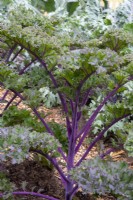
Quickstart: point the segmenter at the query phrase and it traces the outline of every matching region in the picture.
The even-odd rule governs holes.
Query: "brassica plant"
[[[0,158],[2,162],[10,159],[13,164],[22,162],[26,158],[28,158],[30,152],[38,154],[44,157],[53,165],[60,175],[65,191],[65,200],[71,200],[80,187],[86,192],[103,194],[112,192],[114,195],[118,195],[122,199],[132,199],[133,177],[133,172],[123,163],[112,163],[104,161],[105,156],[118,149],[122,148],[126,140],[125,148],[129,149],[129,143],[127,137],[132,127],[133,97],[131,86],[133,83],[133,53],[132,49],[133,41],[133,37],[132,32],[122,28],[113,28],[101,34],[90,39],[83,38],[82,35],[78,35],[78,39],[68,32],[61,34],[61,19],[36,14],[32,9],[27,9],[22,5],[17,10],[13,10],[8,14],[8,18],[0,22],[0,47],[1,51],[0,58],[0,85],[7,90],[0,99],[4,101],[9,91],[13,94],[5,106],[0,121]],[[42,106],[47,94],[52,95],[46,92],[48,87],[57,94],[61,104],[66,121],[65,125],[46,121],[45,114],[40,113],[39,107]],[[109,129],[114,131],[118,130],[119,140],[112,145],[111,149],[106,149],[93,160],[85,161],[85,160],[95,145],[108,135]],[[59,200],[57,198],[38,193],[26,191],[16,191],[11,191],[11,195],[31,195],[40,197],[51,200]],[[84,144],[86,139],[90,138],[90,142],[82,155],[75,160],[79,151]],[[16,108],[22,101],[30,110],[20,110]],[[116,130],[116,125],[121,122],[128,128],[121,133],[121,129],[120,124]],[[85,122],[81,126],[81,122],[84,112],[87,112],[87,117]],[[60,156],[63,160],[63,166],[59,160]],[[2,189],[0,197],[4,197]],[[89,99],[89,106],[86,105]]]

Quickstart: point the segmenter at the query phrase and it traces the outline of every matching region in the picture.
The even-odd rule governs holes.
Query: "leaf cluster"
[[[43,152],[48,153],[49,153],[53,156],[57,156],[58,155],[57,151],[58,147],[62,147],[61,146],[57,140],[52,136],[45,132],[41,133],[34,131],[30,128],[24,127],[25,126],[15,125],[17,126],[10,127],[0,128],[0,134],[1,138],[0,143],[0,153],[1,151],[0,159],[3,161],[7,159],[8,158],[10,158],[13,164],[22,162],[24,159],[29,157],[29,151],[31,147],[38,149],[39,147],[39,150],[43,149]],[[26,144],[25,142],[26,140]]]
[[[77,167],[70,172],[72,179],[76,181],[81,188],[82,188],[84,193],[103,194],[109,193],[115,195],[120,199],[124,199],[126,198],[131,200],[133,194],[132,190],[133,184],[133,174],[132,170],[129,170],[127,164],[123,162],[113,162],[105,161],[99,158],[94,158],[96,159],[92,159],[85,161],[83,161],[79,167]]]

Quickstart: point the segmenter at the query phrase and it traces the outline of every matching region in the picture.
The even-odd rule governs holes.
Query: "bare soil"
[[[6,172],[7,176],[10,180],[10,181],[16,185],[17,189],[17,191],[29,191],[40,192],[43,194],[52,196],[61,200],[64,200],[64,190],[61,183],[60,179],[57,173],[53,170],[51,170],[43,166],[39,163],[35,161],[25,160],[23,163],[19,164],[11,165],[10,163],[6,163],[3,167],[3,171]],[[80,190],[76,195],[75,199],[73,200],[115,200],[115,198],[114,197],[110,195],[98,197],[97,198],[92,195],[84,195]],[[17,196],[16,195],[15,200],[43,200],[42,198],[30,196]]]

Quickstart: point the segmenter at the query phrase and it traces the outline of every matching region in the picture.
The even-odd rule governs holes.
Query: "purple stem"
[[[70,173],[69,172],[74,165],[75,149],[76,141],[76,137],[78,126],[78,110],[80,91],[81,88],[78,88],[76,92],[75,99],[75,103],[73,104],[72,121],[72,134],[70,136],[69,143],[68,156],[67,165],[67,169],[68,173]],[[70,180],[70,183],[67,183],[66,190],[66,200],[69,199],[71,199],[74,194],[75,191],[76,193],[76,188],[74,192],[73,188],[74,182],[72,181],[70,176],[68,174],[68,179]]]
[[[52,81],[54,86],[56,87],[54,88],[58,88],[58,85],[52,73],[50,73],[52,72],[48,70],[47,65],[44,61],[45,60],[43,60],[36,55],[35,53],[28,49],[26,50],[28,50],[37,58],[35,59],[39,59],[38,60],[46,70],[48,73]],[[62,94],[59,92],[58,93],[62,104],[65,114],[67,115],[66,120],[68,126],[67,128],[69,131],[71,126],[70,121],[68,115],[68,110],[66,101]]]
[[[40,150],[32,149],[29,150],[36,153],[37,153],[43,156],[49,160],[54,166],[56,170],[57,170],[64,182],[68,182],[68,180],[64,174],[62,170],[59,166],[55,158],[52,158],[48,155],[44,153]]]
[[[62,177],[64,181],[68,181],[67,179],[58,165],[56,159],[52,159],[50,156],[46,155],[45,156],[46,158],[52,162],[52,163],[58,171],[61,176]],[[46,128],[48,132],[52,135],[54,135],[52,131],[45,121],[44,120],[40,115],[36,109],[34,108],[33,110],[36,115],[42,122]],[[23,101],[24,99],[24,97],[20,94],[19,93],[14,91],[15,90],[11,90],[15,93],[14,97],[10,100],[10,104],[14,99],[15,98],[17,97],[15,96],[19,96]],[[66,161],[66,155],[65,157],[64,153],[61,148],[58,148],[58,150],[61,154],[65,161]],[[43,156],[43,152],[38,151],[38,153],[42,154]]]
[[[17,44],[14,44],[12,48],[10,49],[7,57],[5,61],[6,62],[8,62],[10,58],[11,55],[17,46]]]
[[[74,143],[77,137],[76,135],[77,133],[77,129],[78,123],[76,122],[78,122],[80,118],[82,116],[78,117],[79,115],[78,114],[80,113],[80,116],[82,114],[81,113],[81,112],[80,112],[78,112],[79,100],[80,93],[81,89],[86,81],[88,80],[88,78],[92,76],[95,72],[90,73],[92,74],[87,74],[81,82],[80,82],[78,87],[77,88],[76,95],[75,108],[75,112],[74,109],[74,105],[72,101],[70,101],[70,103],[73,113],[75,113],[73,119],[74,123],[74,127],[72,127],[72,131],[74,129],[75,130],[74,137]],[[90,92],[90,89],[89,90]]]
[[[83,80],[79,83],[78,90],[80,91],[85,82],[89,79],[88,78],[92,77],[90,76],[92,75],[96,72],[94,71],[91,73],[86,75]]]
[[[45,121],[40,115],[38,111],[34,108],[35,109],[32,109],[37,117],[38,117],[45,127],[49,133],[49,134],[54,136],[54,134],[50,127],[48,125]],[[62,149],[59,147],[58,150],[60,154],[61,154],[65,161],[66,161],[66,157]]]
[[[87,102],[90,95],[92,91],[92,88],[89,88],[86,92],[85,96],[82,101],[81,103],[81,107],[85,105]]]
[[[40,115],[38,111],[34,108],[35,109],[32,109],[37,117],[39,118],[37,119],[41,119],[40,120],[46,128],[47,130],[50,134],[50,135],[54,136],[54,134],[50,127],[48,125],[45,121]],[[66,162],[66,157],[64,153],[61,148],[58,148],[58,150]]]
[[[66,115],[66,123],[68,136],[68,140],[70,141],[70,137],[72,133],[72,128],[68,117]]]
[[[80,132],[79,134],[82,134],[84,132],[84,134],[88,135],[87,134],[89,131],[90,131],[92,123],[93,123],[99,113],[99,112],[108,100],[116,93],[119,88],[120,88],[129,81],[132,80],[133,80],[133,76],[131,76],[129,77],[127,82],[120,84],[122,85],[117,85],[117,87],[112,91],[104,98],[103,102],[101,102],[101,103],[94,112],[90,118],[87,122],[85,126]],[[83,131],[87,130],[86,131],[86,133]]]
[[[38,117],[43,124],[46,128],[50,135],[54,136],[54,134],[50,127],[48,125],[45,121],[40,115],[38,111],[34,108],[35,109],[32,109],[37,117]],[[58,150],[66,162],[66,155],[65,157],[64,153],[61,148],[58,148]]]
[[[35,114],[41,121],[46,128],[48,132],[52,135],[53,135],[53,132],[52,131],[45,121],[40,115],[38,111],[37,112],[36,108],[31,109],[33,110]],[[10,90],[16,94],[13,96],[18,96],[20,99],[25,100],[25,99],[20,93],[15,91],[16,90]]]
[[[75,106],[74,104],[71,99],[70,102],[70,103],[73,114],[72,121],[72,133],[73,137],[72,135],[74,141],[73,142],[73,146],[75,146],[75,142],[77,130],[77,126],[78,126],[77,122],[79,121],[78,117],[78,113],[81,113],[79,112],[78,112],[79,98],[81,89],[83,85],[91,75],[95,73],[93,71],[91,74],[87,74],[86,78],[85,76],[84,79],[79,83],[79,87],[78,85],[76,93]],[[73,148],[72,146],[71,148]]]
[[[20,48],[20,49],[14,56],[11,60],[13,62],[23,49],[23,47]]]
[[[76,152],[77,153],[85,138],[90,130],[93,123],[100,111],[108,100],[114,95],[121,86],[120,84],[119,86],[118,86],[106,96],[99,106],[98,106],[89,119],[82,130],[80,131],[78,135],[82,135],[81,139],[80,139],[78,144],[75,150]],[[84,133],[82,136],[83,131]]]
[[[59,92],[58,93],[58,94],[60,98],[64,111],[66,115],[66,121],[68,133],[68,138],[69,140],[69,136],[71,133],[71,125],[68,115],[68,110],[66,101],[62,94]],[[45,62],[37,56],[34,54],[33,54],[39,61],[44,67],[48,73],[53,83],[55,88],[58,88],[58,84],[57,84],[56,80],[51,72],[52,71],[49,71]]]
[[[43,124],[49,133],[49,134],[54,136],[54,133],[53,132],[45,121],[40,115],[38,111],[34,108],[31,110],[33,110],[35,114],[40,120]],[[66,157],[62,149],[59,147],[58,150],[59,152],[62,156],[65,161],[66,161]],[[14,93],[18,95],[16,96],[18,96],[23,100],[24,100],[23,96],[17,92],[14,91],[12,92],[16,92]]]
[[[54,136],[54,133],[53,132],[45,121],[40,115],[36,108],[31,109],[33,110],[35,114],[40,120],[43,124],[47,130],[49,134]],[[20,93],[13,90],[10,90],[16,94],[14,95],[18,95],[17,96],[21,98],[19,99],[25,100],[25,99]],[[66,161],[66,157],[62,149],[60,148],[58,148],[59,153],[61,154],[65,161]]]
[[[75,153],[76,137],[78,125],[78,110],[79,98],[80,90],[77,90],[75,97],[75,102],[74,109],[72,115],[72,134],[70,136],[69,146],[68,153],[68,163],[67,161],[68,167],[67,165],[68,172],[73,166]]]
[[[29,63],[24,67],[24,68],[20,70],[19,75],[22,75],[27,68],[37,60],[35,59],[34,59]]]
[[[69,138],[69,144],[68,155],[67,168],[68,172],[73,168],[74,162],[75,150],[76,140],[76,136],[78,127],[79,115],[80,114],[79,109],[79,98],[81,89],[83,85],[86,81],[94,72],[90,74],[86,74],[88,75],[82,80],[77,88],[75,98],[75,102],[73,103],[71,99],[70,102],[70,103],[72,111],[72,132]],[[78,188],[78,186],[77,185],[74,189],[73,186],[73,180],[72,182],[69,175],[68,178],[70,181],[71,182],[67,184],[66,191],[66,199],[70,199],[70,197],[72,197]]]
[[[38,118],[39,120],[40,118],[40,120],[43,124],[47,130],[50,134],[50,135],[54,135],[53,131],[51,129],[45,121],[41,116],[37,110],[36,108],[31,109],[33,110],[35,114]]]
[[[109,125],[102,130],[98,135],[98,136],[95,137],[95,138],[91,143],[86,151],[81,158],[77,163],[76,166],[79,166],[82,161],[83,161],[90,151],[94,146],[103,136],[105,132],[109,130],[110,126],[111,127],[119,121],[131,115],[132,114],[127,114],[123,116],[114,120],[109,124],[111,125]]]
[[[17,192],[12,192],[12,195],[27,195],[39,197],[49,200],[60,200],[58,199],[53,197],[47,196],[49,195],[45,195],[38,193],[33,192],[19,191],[15,191]],[[0,197],[3,197],[3,195],[4,194],[0,193]]]
[[[17,44],[23,48],[24,48],[32,54],[42,65],[43,67],[44,65],[44,67],[48,73],[56,89],[57,88],[58,88],[57,82],[56,81],[54,77],[51,72],[51,71],[48,70],[47,65],[46,63],[33,52],[32,52],[30,48],[26,47],[21,44],[20,45],[17,41]],[[60,98],[64,111],[66,114],[67,116],[68,114],[67,104],[63,96],[59,91],[58,93]],[[71,124],[68,115],[67,118],[67,125],[68,123],[70,128]]]
[[[17,96],[16,93],[7,104],[4,109],[4,110],[8,110],[7,109]]]
[[[106,156],[110,154],[110,153],[115,151],[117,149],[115,148],[111,148],[109,149],[104,153],[100,155],[101,160],[102,159]]]
[[[74,101],[73,103],[72,99],[68,100],[70,101],[71,110],[73,113],[74,109]]]
[[[77,191],[79,187],[78,186],[77,184],[72,190],[70,194],[70,195],[74,196],[74,195]]]
[[[4,97],[0,98],[1,101],[5,99],[9,91],[10,90],[6,90],[6,91],[3,96]]]
[[[81,92],[81,89],[86,81],[88,80],[88,78],[90,78],[95,73],[95,71],[90,74],[87,74],[84,78],[79,84],[78,88],[77,88],[77,97],[79,97]],[[91,88],[89,88],[89,90],[87,90],[87,98],[90,93]],[[78,103],[79,103],[79,99],[78,99]],[[84,106],[81,104],[81,106]],[[88,99],[88,98],[87,99]]]
[[[19,75],[23,74],[26,68],[27,68],[37,59],[35,59],[33,60],[22,69],[19,73]],[[9,107],[12,102],[16,97],[15,95],[8,103],[4,109],[5,110]],[[7,90],[2,98],[3,99],[0,99],[1,100],[4,100],[7,95],[9,91]],[[17,55],[21,52],[23,48],[21,47],[20,51],[16,54],[16,58],[17,56]],[[18,104],[22,101],[20,99],[20,101],[15,105],[20,105]],[[15,58],[14,57],[14,59],[15,59]],[[13,59],[12,60],[13,62]]]
[[[68,171],[73,167],[74,157],[75,153],[74,155],[75,149],[75,136],[77,128],[76,123],[77,125],[77,114],[76,109],[77,109],[76,107],[73,115],[73,119],[75,116],[75,119],[72,123],[72,134],[70,136],[69,145],[68,154],[68,158],[67,167]]]
[[[17,107],[22,101],[21,98],[16,104]]]
[[[78,114],[77,115],[78,111],[79,95],[79,89],[76,93],[75,98],[75,102],[74,109],[72,115],[72,132],[69,139],[68,157],[67,162],[67,170],[68,174],[69,174],[69,172],[74,165],[75,148],[76,142],[76,136],[77,130],[78,118],[77,120]],[[73,186],[74,182],[71,180],[70,175],[68,175],[68,176],[69,183],[67,183],[66,188],[66,194],[65,199],[67,200],[72,199],[72,194]]]

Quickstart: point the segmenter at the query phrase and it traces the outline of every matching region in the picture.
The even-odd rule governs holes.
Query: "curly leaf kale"
[[[57,139],[47,133],[41,133],[34,131],[31,130],[31,128],[27,128],[19,125],[15,125],[17,126],[11,127],[0,128],[0,159],[3,161],[9,158],[11,159],[13,164],[22,162],[24,159],[29,157],[29,149],[32,147],[37,149],[41,149],[45,150],[45,153],[49,153],[53,156],[54,156],[58,155],[57,151],[58,147],[60,147],[61,146]]]
[[[133,191],[132,192],[133,186],[133,171],[128,169],[128,165],[126,163],[122,162],[113,162],[105,161],[100,158],[97,158],[88,160],[82,162],[81,165],[71,170],[70,174],[71,174],[72,179],[76,181],[81,188],[82,188],[84,193],[103,194],[109,193],[120,196],[123,200],[126,198],[131,200],[132,199]]]

